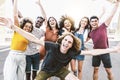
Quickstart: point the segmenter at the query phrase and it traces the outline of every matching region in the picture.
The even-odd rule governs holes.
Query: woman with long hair
[[[85,50],[84,40],[84,36],[85,32],[89,31],[89,18],[88,17],[84,17],[80,20],[79,25],[79,27],[75,30],[74,35],[80,39],[81,41],[81,46],[80,50]],[[73,71],[74,75],[78,76],[79,80],[82,80],[82,70],[83,62],[85,58],[85,56],[83,55],[79,55],[77,56],[73,59],[71,61],[71,70]],[[76,59],[78,62],[78,66],[76,70],[76,67]],[[78,74],[77,75],[77,73],[78,73]]]

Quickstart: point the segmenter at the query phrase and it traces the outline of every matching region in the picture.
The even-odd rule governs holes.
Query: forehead
[[[70,20],[67,19],[63,22],[66,23],[70,23]]]
[[[31,27],[33,27],[32,24],[27,22],[24,26],[25,27],[33,28]]]
[[[32,24],[28,22],[24,25],[26,25],[31,26]]]
[[[88,21],[88,19],[86,18],[82,18],[81,21]]]
[[[92,21],[90,22],[97,21],[99,20],[96,18],[90,20]]]
[[[43,19],[41,18],[37,18],[36,21],[41,21],[42,23]]]
[[[50,18],[48,19],[50,20],[56,20],[52,17]]]
[[[74,42],[73,41],[73,40],[72,36],[68,35],[63,38],[66,39],[68,41]]]

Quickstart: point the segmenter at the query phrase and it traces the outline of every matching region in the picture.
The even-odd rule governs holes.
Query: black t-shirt
[[[73,58],[77,55],[80,54],[81,51],[77,51],[79,52],[75,51],[71,50],[71,49],[65,54],[61,53],[60,50],[60,45],[56,43],[46,41],[45,44],[45,48],[47,52],[43,62],[41,70],[43,71],[50,72],[55,72],[59,70],[63,67],[67,65],[71,60]]]

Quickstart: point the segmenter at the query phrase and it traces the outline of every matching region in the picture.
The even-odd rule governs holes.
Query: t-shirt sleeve
[[[107,28],[108,26],[104,23],[103,22],[100,26],[100,27],[104,27]]]
[[[77,51],[73,51],[72,50],[71,55],[74,59],[74,57],[81,54],[81,50]]]
[[[81,54],[81,50],[79,50],[76,55],[80,55]]]

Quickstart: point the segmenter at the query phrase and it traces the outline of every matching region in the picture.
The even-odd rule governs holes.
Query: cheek
[[[85,26],[89,23],[85,22]]]
[[[70,44],[69,46],[71,49],[72,45],[72,44]]]
[[[30,33],[32,30],[33,29],[29,29]]]
[[[24,28],[23,26],[23,30],[26,30],[25,26]]]
[[[64,42],[64,40],[62,40],[61,43],[62,45]]]

